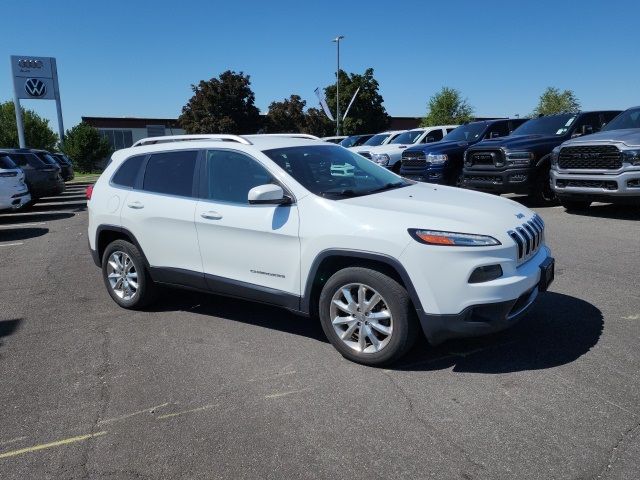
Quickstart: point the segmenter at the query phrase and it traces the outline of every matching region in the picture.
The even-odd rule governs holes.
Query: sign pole
[[[14,81],[14,89],[13,87],[14,95],[14,104],[16,120],[19,143],[19,148],[26,148],[23,119],[22,114],[21,107],[17,90],[16,84]]]
[[[62,113],[58,79],[57,70],[57,66],[56,59],[52,57],[51,62],[51,66],[53,75],[53,79],[55,98],[57,114],[58,125],[60,142],[60,146],[63,147],[64,141],[64,130]]]

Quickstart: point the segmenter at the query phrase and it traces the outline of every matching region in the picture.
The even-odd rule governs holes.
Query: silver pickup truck
[[[578,210],[588,208],[592,202],[625,203],[640,203],[640,107],[634,107],[623,112],[615,118],[598,133],[569,140],[557,147],[552,151],[550,178],[552,188],[562,204],[568,210]]]

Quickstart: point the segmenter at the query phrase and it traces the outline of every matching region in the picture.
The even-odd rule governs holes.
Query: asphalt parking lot
[[[31,212],[0,215],[0,479],[77,478],[443,478],[452,479],[519,478],[640,479],[640,209],[598,205],[584,215],[568,214],[560,207],[536,209],[547,223],[547,240],[557,260],[556,281],[527,317],[511,330],[485,338],[450,342],[433,349],[421,343],[403,362],[390,369],[365,368],[343,359],[326,341],[318,324],[282,310],[252,303],[168,289],[161,304],[152,311],[133,312],[120,309],[108,295],[87,250],[84,184],[75,184],[61,196],[37,204]]]

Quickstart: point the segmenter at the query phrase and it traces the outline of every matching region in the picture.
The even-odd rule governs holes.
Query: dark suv
[[[441,142],[415,145],[403,151],[401,163],[400,175],[418,181],[451,185],[459,185],[462,173],[464,152],[471,146],[483,140],[507,136],[528,119],[497,119],[482,121],[470,122],[458,127],[446,135]]]
[[[594,111],[590,112],[569,113],[538,117],[530,120],[519,127],[508,137],[501,139],[491,139],[480,142],[468,149],[465,154],[462,185],[468,188],[497,193],[521,193],[529,195],[539,204],[549,204],[555,202],[555,195],[550,185],[549,177],[551,153],[554,148],[569,139],[597,132],[621,111]]]
[[[40,198],[48,196],[56,195],[63,192],[65,188],[64,182],[60,174],[60,167],[44,161],[30,149],[5,149],[0,152],[7,154],[25,173],[25,182],[29,189],[32,198],[32,202]]]
[[[56,152],[54,153],[50,153],[50,155],[58,164],[61,168],[61,175],[64,181],[68,181],[74,179],[75,174],[71,160],[63,153]]]

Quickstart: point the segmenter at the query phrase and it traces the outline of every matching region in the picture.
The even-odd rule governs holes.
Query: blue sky
[[[584,109],[623,108],[640,104],[640,74],[638,24],[640,1],[457,1],[453,2],[325,1],[147,1],[3,0],[0,51],[0,101],[12,98],[9,54],[57,56],[66,129],[77,123],[82,115],[100,116],[176,117],[191,95],[190,85],[230,69],[250,74],[257,105],[264,113],[270,102],[297,93],[315,107],[314,88],[334,82],[335,46],[330,40],[338,34],[346,35],[341,50],[341,67],[355,73],[373,66],[388,113],[395,116],[423,116],[428,97],[445,85],[459,89],[474,107],[478,116],[524,115],[532,111],[541,92],[548,86],[574,89]],[[51,119],[56,127],[54,102],[26,101],[24,105]]]

